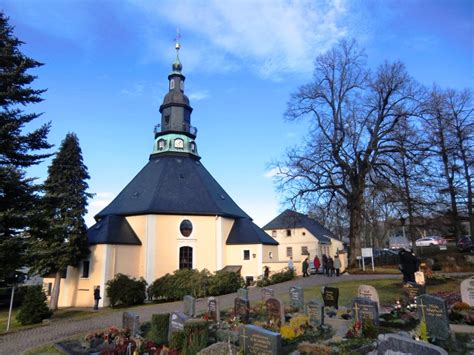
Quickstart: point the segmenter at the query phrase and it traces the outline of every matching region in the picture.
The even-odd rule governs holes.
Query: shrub
[[[295,278],[295,271],[288,268],[285,268],[279,272],[272,274],[269,279],[262,279],[257,281],[257,286],[260,287],[264,287],[273,284],[280,283],[291,280]]]
[[[138,304],[142,304],[146,298],[146,281],[141,277],[139,281],[126,275],[118,273],[114,278],[106,283],[106,294],[110,301],[111,306],[120,305],[128,306]]]
[[[23,325],[39,323],[44,319],[51,317],[52,313],[47,304],[47,299],[41,285],[31,286],[27,287],[25,297],[22,305],[17,315],[16,314],[16,319]]]
[[[242,278],[237,273],[233,272],[218,271],[215,275],[210,278],[209,288],[208,291],[208,295],[220,295],[225,294],[232,293],[236,292],[239,288],[243,286],[244,282]]]
[[[168,343],[168,334],[169,316],[169,312],[164,314],[153,314],[151,321],[151,327],[147,335],[147,337],[158,345],[162,345],[163,344]]]
[[[184,346],[185,338],[184,331],[174,331],[171,335],[169,344],[169,348],[178,350],[178,353],[180,353]]]
[[[196,298],[204,297],[210,295],[217,295],[234,292],[243,285],[243,279],[236,273],[220,271],[213,275],[205,269],[201,271],[195,270],[183,269],[175,271],[173,274],[167,274],[156,280],[150,285],[149,290],[150,295],[154,298],[170,300],[180,300],[186,295],[191,295]]]
[[[206,320],[198,319],[191,319],[186,321],[184,325],[184,335],[185,339],[184,343],[183,352],[186,355],[192,355],[196,354],[207,346],[208,338],[208,323]]]

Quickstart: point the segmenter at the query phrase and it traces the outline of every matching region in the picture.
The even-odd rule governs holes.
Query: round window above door
[[[186,219],[182,221],[180,225],[180,230],[181,234],[185,237],[189,237],[192,232],[193,228],[192,222]]]

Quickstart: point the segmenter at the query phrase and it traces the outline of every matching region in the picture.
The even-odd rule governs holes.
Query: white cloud
[[[130,87],[131,88],[123,89],[121,90],[121,94],[123,94],[127,96],[139,96],[144,93],[145,85],[144,83],[135,83],[135,84]]]
[[[202,91],[197,91],[189,93],[188,96],[191,101],[200,101],[208,98],[210,95],[208,90],[200,90]]]
[[[266,178],[273,178],[279,175],[280,175],[285,172],[285,168],[283,168],[275,167],[265,172],[263,176]]]
[[[92,199],[89,203],[88,212],[85,218],[86,225],[89,227],[95,223],[94,216],[107,206],[112,201],[116,194],[112,192],[98,192],[94,194]]]
[[[264,78],[280,79],[282,75],[294,73],[311,73],[313,69],[313,61],[316,55],[328,49],[347,32],[343,22],[347,11],[343,1],[322,1],[304,0],[296,1],[274,0],[270,1],[262,0],[230,0],[226,1],[212,0],[203,2],[190,0],[177,2],[173,1],[152,2],[141,0],[130,0],[149,14],[157,21],[165,18],[183,33],[182,48],[185,67],[191,69],[199,64],[200,70],[204,69],[226,71],[245,65],[253,69]],[[150,45],[161,47],[162,43],[157,44],[156,36],[149,39],[154,42]],[[185,51],[192,52],[192,56],[186,55]],[[196,62],[186,64],[189,59]]]

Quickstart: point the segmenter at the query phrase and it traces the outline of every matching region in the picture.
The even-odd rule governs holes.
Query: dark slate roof
[[[141,242],[127,221],[125,217],[112,215],[110,215],[105,217],[88,229],[87,233],[89,245],[100,244],[116,244],[137,245],[141,245]]]
[[[151,157],[148,163],[119,194],[108,206],[96,215],[95,219],[100,219],[108,215],[171,214],[216,215],[238,218],[249,218],[247,214],[242,210],[236,204],[199,161],[187,154],[171,155],[158,154]]]
[[[305,228],[312,234],[320,241],[324,243],[330,242],[330,240],[327,236],[332,237],[332,233],[318,222],[310,218],[306,215],[287,209],[263,227],[262,229],[267,230],[285,229],[300,228]]]
[[[226,242],[227,245],[244,244],[256,244],[275,245],[280,244],[261,229],[261,228],[254,224],[250,218],[241,218],[235,220]]]

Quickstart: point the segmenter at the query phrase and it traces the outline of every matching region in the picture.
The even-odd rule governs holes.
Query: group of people
[[[322,267],[322,273],[329,277],[333,277],[335,273],[338,277],[340,274],[341,262],[338,254],[334,255],[334,259],[323,254],[322,257],[322,263],[318,256],[316,255],[313,261],[313,264],[317,274],[319,271],[320,267]],[[309,259],[307,256],[302,263],[302,267],[303,277],[309,277]],[[293,260],[291,256],[288,262],[288,268],[293,270],[294,268]]]

